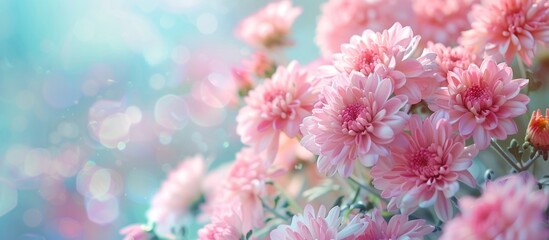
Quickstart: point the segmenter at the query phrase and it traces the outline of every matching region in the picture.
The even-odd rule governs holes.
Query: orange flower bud
[[[525,140],[529,142],[535,149],[545,151],[549,151],[549,107],[546,110],[545,116],[543,116],[541,110],[534,111],[530,120],[526,134]]]

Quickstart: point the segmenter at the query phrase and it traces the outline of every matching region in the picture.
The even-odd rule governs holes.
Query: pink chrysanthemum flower
[[[352,72],[349,76],[343,74],[337,75],[332,87],[325,87],[322,92],[321,101],[313,111],[313,115],[304,119],[301,129],[304,135],[301,142],[307,149],[319,156],[317,164],[320,172],[333,175],[337,172],[343,176],[350,176],[354,168],[355,160],[359,159],[361,163],[367,166],[372,166],[377,160],[378,156],[388,154],[386,148],[405,125],[407,114],[401,111],[406,103],[406,98],[402,96],[391,97],[394,88],[390,80],[381,78],[376,72],[367,77],[359,72]]]
[[[473,5],[479,1],[477,0],[412,0],[412,7],[416,16],[414,29],[420,36],[421,34],[423,40],[443,43],[446,45],[455,45],[462,31],[470,29],[470,24],[467,19],[467,15],[471,10]]]
[[[348,43],[351,36],[362,33],[366,29],[370,29],[374,31],[380,31],[390,27],[395,21],[408,22],[406,18],[411,18],[411,9],[403,6],[409,5],[408,0],[404,1],[392,0],[330,0],[321,6],[321,14],[316,31],[316,42],[319,47],[324,58],[328,58],[334,53],[340,52],[340,48],[343,43]]]
[[[155,232],[161,236],[171,236],[171,229],[179,223],[188,213],[190,206],[197,201],[202,193],[201,183],[206,172],[206,163],[202,156],[196,154],[196,156],[186,159],[174,170],[170,172],[167,178],[162,184],[159,190],[152,199],[151,206],[147,213],[148,220],[156,223]]]
[[[436,58],[436,62],[439,66],[439,75],[445,80],[438,83],[437,88],[442,87],[447,87],[448,83],[446,80],[449,71],[452,71],[457,68],[463,70],[467,69],[471,64],[475,64],[480,65],[480,59],[474,54],[469,50],[461,46],[451,47],[447,47],[443,44],[439,43],[428,42],[427,47],[430,51],[434,52],[437,56]],[[439,110],[434,103],[436,97],[432,96],[427,96],[424,100],[431,106],[433,111]]]
[[[383,78],[388,78],[392,80],[394,87],[394,93],[397,95],[404,95],[408,97],[408,103],[413,104],[418,103],[422,98],[431,94],[437,82],[445,80],[438,75],[438,66],[435,62],[436,54],[426,51],[418,58],[413,57],[420,40],[420,36],[414,36],[412,29],[409,27],[403,27],[397,22],[390,28],[380,33],[369,30],[364,31],[361,37],[356,35],[352,37],[349,44],[343,44],[341,48],[342,53],[334,54],[333,66],[322,67],[320,70],[324,76],[329,77],[341,72],[349,74],[353,71],[357,71],[362,73],[367,76],[375,72],[382,75]]]
[[[299,214],[293,217],[290,225],[280,225],[270,233],[270,238],[280,240],[305,240],[309,239],[322,240],[354,240],[358,235],[364,231],[367,225],[363,220],[356,216],[347,224],[342,223],[341,217],[339,215],[341,210],[337,206],[333,208],[326,214],[326,208],[322,205],[321,205],[317,214],[309,203],[305,208],[303,215]]]
[[[212,217],[212,222],[206,225],[198,231],[198,240],[236,240],[241,239],[243,234],[241,230],[242,228],[242,224],[240,219],[237,214],[229,209],[227,209],[226,212],[220,213]]]
[[[486,149],[489,145],[491,137],[502,140],[517,132],[517,127],[512,118],[522,115],[526,112],[529,99],[527,95],[519,93],[520,89],[527,85],[528,79],[513,79],[512,69],[504,63],[497,64],[493,59],[485,59],[480,67],[471,64],[466,70],[455,69],[447,74],[448,87],[439,88],[434,96],[436,106],[430,106],[431,109],[441,108],[448,112],[450,122],[456,125],[461,135],[467,138],[472,136],[475,143],[479,149]]]
[[[241,21],[236,29],[236,35],[249,44],[256,47],[270,48],[287,45],[290,43],[287,37],[296,18],[301,14],[302,10],[300,7],[293,7],[290,0],[280,0],[282,1],[273,2],[257,12]]]
[[[525,140],[527,141],[536,149],[544,151],[549,151],[549,108],[546,108],[545,116],[543,116],[541,110],[539,109],[533,112],[527,130]]]
[[[536,180],[532,177],[526,178],[523,176],[514,175],[514,177],[505,179],[505,181],[499,182],[488,183],[485,190],[480,198],[464,197],[459,200],[459,204],[461,211],[461,215],[448,222],[443,229],[442,240],[459,239],[492,239],[513,240],[517,239],[540,240],[549,238],[549,229],[545,223],[546,219],[544,212],[549,203],[549,196],[543,192],[538,190],[534,190],[537,186]]]
[[[460,41],[462,45],[473,48],[476,51],[484,51],[487,55],[506,60],[510,64],[515,54],[519,56],[522,61],[529,65],[533,64],[531,60],[534,56],[537,42],[544,44],[549,43],[549,0],[484,0],[481,5],[475,6],[471,14],[472,29],[463,32]]]
[[[434,226],[428,225],[425,220],[421,219],[409,221],[407,215],[395,215],[391,217],[388,224],[385,220],[378,209],[374,209],[370,215],[366,215],[364,219],[368,224],[368,226],[363,234],[357,237],[356,240],[389,239],[402,239],[419,240],[424,239],[424,236],[430,233],[434,230]]]
[[[241,137],[242,142],[252,146],[259,152],[266,150],[270,159],[274,158],[278,145],[280,132],[283,132],[291,138],[298,136],[299,132],[299,125],[305,117],[310,115],[314,104],[317,101],[318,95],[312,83],[313,80],[305,70],[300,69],[295,61],[288,65],[288,67],[279,66],[271,79],[268,79],[261,85],[252,90],[245,99],[247,105],[240,110],[237,119],[237,132]]]
[[[466,170],[472,163],[472,159],[479,151],[473,146],[465,147],[465,139],[458,135],[453,134],[453,128],[447,120],[447,113],[437,113],[423,121],[416,115],[412,116],[409,122],[409,134],[401,134],[390,149],[392,154],[390,158],[381,160],[373,169],[371,173],[374,178],[373,182],[374,186],[382,191],[381,196],[385,198],[392,198],[388,206],[389,210],[401,209],[406,214],[415,210],[418,206],[427,207],[434,204],[436,214],[441,220],[445,221],[451,218],[453,211],[451,202],[449,198],[455,195],[459,188],[459,180],[471,186],[476,186],[475,178]]]
[[[468,66],[473,64],[480,65],[480,60],[477,56],[467,49],[461,46],[452,47],[448,47],[440,43],[436,43],[428,42],[427,47],[428,49],[436,54],[436,62],[439,66],[439,74],[445,79],[446,79],[448,72],[453,70],[457,68],[464,70],[468,68]]]
[[[266,196],[266,189],[265,182],[269,176],[268,167],[265,160],[249,148],[244,148],[237,154],[236,159],[230,170],[227,178],[224,183],[224,192],[220,195],[218,199],[215,199],[216,203],[221,204],[218,209],[214,210],[213,215],[218,215],[219,211],[224,212],[230,209],[234,210],[239,216],[242,222],[242,232],[246,232],[255,227],[260,227],[263,225],[264,215],[263,207],[260,198]]]

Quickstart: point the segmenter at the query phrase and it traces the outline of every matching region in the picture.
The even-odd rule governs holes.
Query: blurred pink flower
[[[139,224],[133,224],[128,226],[127,226],[120,230],[119,233],[124,236],[123,240],[147,240],[151,238],[151,236],[147,230],[147,227],[143,225]]]
[[[535,178],[515,175],[500,182],[497,181],[487,184],[486,188],[480,198],[464,197],[459,200],[459,204],[461,211],[461,215],[448,222],[443,229],[442,240],[457,239],[492,239],[513,240],[518,239],[539,240],[546,239],[549,235],[549,229],[545,223],[546,219],[544,212],[549,203],[549,196],[543,192],[537,189],[537,183]]]
[[[264,52],[260,51],[256,51],[251,57],[251,59],[247,60],[243,60],[243,64],[249,72],[253,72],[256,76],[261,77],[270,77],[270,76],[273,72],[276,66],[272,59]]]
[[[257,12],[241,21],[236,29],[236,35],[249,44],[255,47],[261,47],[269,49],[274,47],[288,45],[290,41],[286,38],[296,18],[301,14],[302,10],[300,7],[293,7],[291,1],[287,0],[280,0],[282,1],[273,2]]]
[[[412,0],[412,7],[416,16],[414,30],[421,36],[423,40],[428,41],[439,42],[450,46],[455,45],[462,31],[470,29],[470,24],[467,19],[467,15],[471,10],[473,5],[477,3],[480,0]]]
[[[258,153],[266,150],[269,160],[272,160],[276,154],[278,146],[280,133],[284,133],[291,138],[295,137],[299,135],[299,125],[305,117],[310,115],[314,104],[317,100],[317,93],[312,84],[312,77],[295,62],[289,64],[287,68],[283,66],[279,66],[271,79],[268,79],[261,85],[252,90],[245,99],[247,105],[240,110],[237,117],[237,132],[241,137],[242,142],[255,148]]]
[[[411,10],[409,1],[397,0],[330,0],[321,6],[321,13],[316,30],[316,42],[319,47],[324,58],[328,58],[334,53],[340,52],[341,45],[348,42],[353,35],[362,33],[366,29],[370,29],[374,31],[380,31],[390,27],[395,21],[408,22],[406,19],[411,17]]]
[[[201,184],[203,178],[206,172],[206,163],[202,156],[197,155],[193,157],[185,159],[176,169],[169,173],[167,178],[152,199],[150,208],[147,212],[147,216],[148,220],[156,223],[155,232],[161,236],[170,236],[172,227],[176,226],[188,213],[190,206],[199,199],[202,193]]]
[[[198,231],[198,240],[236,240],[240,239],[243,234],[241,230],[242,228],[242,224],[240,219],[237,214],[227,208],[227,211],[219,214],[212,217],[212,222],[206,225]]]
[[[448,74],[448,87],[439,88],[434,96],[436,106],[430,106],[431,110],[440,108],[448,112],[450,122],[456,125],[461,135],[467,138],[472,136],[475,144],[481,150],[486,149],[489,145],[491,138],[503,140],[509,135],[517,133],[517,127],[513,118],[521,115],[526,112],[529,99],[527,95],[519,93],[521,88],[526,87],[528,79],[513,79],[512,69],[504,63],[497,64],[493,59],[485,59],[479,69],[478,65],[470,65],[466,70],[456,69]]]
[[[445,80],[448,72],[458,68],[463,70],[467,69],[469,65],[473,64],[480,65],[480,60],[477,56],[467,49],[461,46],[452,47],[448,47],[440,43],[436,43],[428,42],[427,47],[430,51],[434,52],[437,56],[436,59],[436,63],[439,65],[440,75],[443,76]]]
[[[544,151],[549,151],[549,108],[546,108],[545,116],[543,116],[541,110],[539,109],[533,112],[527,130],[525,139],[536,149]]]
[[[240,218],[242,223],[242,227],[241,232],[246,232],[255,227],[260,227],[263,225],[264,217],[263,207],[260,198],[266,196],[266,189],[265,182],[269,176],[268,167],[267,162],[257,154],[250,148],[244,148],[236,155],[236,159],[228,173],[227,179],[222,182],[223,188],[219,194],[218,198],[213,200],[217,205],[213,212],[212,216],[221,215],[219,214],[230,210],[236,212]]]
[[[248,92],[252,89],[253,89],[256,84],[250,73],[246,69],[238,68],[233,68],[231,72],[232,78],[237,88],[239,96],[243,96],[241,97],[247,96]]]
[[[441,220],[445,221],[451,218],[453,213],[452,203],[449,198],[455,195],[459,188],[458,180],[472,187],[476,185],[475,179],[466,169],[472,165],[472,159],[479,151],[473,146],[466,147],[464,138],[453,133],[453,128],[447,120],[447,113],[439,112],[422,121],[419,116],[415,115],[411,117],[408,123],[410,135],[402,133],[390,148],[392,155],[382,160],[372,169],[371,173],[374,178],[373,183],[376,188],[382,190],[381,196],[385,198],[392,198],[387,208],[392,211],[399,209],[406,214],[413,212],[418,206],[428,207],[434,204],[436,214]]]
[[[296,164],[300,162],[314,162],[314,154],[302,146],[297,138],[290,138],[284,134],[281,134],[278,148],[276,157],[274,160],[272,165],[278,168],[283,169],[289,171],[293,170]]]
[[[384,78],[389,78],[393,82],[395,95],[407,95],[409,104],[413,104],[417,103],[424,97],[429,95],[433,92],[437,82],[445,80],[438,75],[438,66],[435,62],[436,54],[426,51],[418,58],[413,57],[420,40],[420,36],[414,36],[411,27],[403,27],[397,22],[390,28],[380,33],[369,30],[364,31],[362,36],[355,35],[350,39],[350,43],[342,45],[341,49],[342,53],[333,54],[333,66],[325,66],[320,69],[323,75],[328,78],[340,72],[349,74],[353,71],[358,71],[367,76],[371,74],[375,71]]]
[[[200,205],[200,213],[197,219],[201,222],[207,222],[211,220],[210,218],[216,208],[216,199],[219,199],[223,193],[224,185],[219,183],[225,182],[227,178],[231,169],[232,165],[231,163],[225,163],[225,164],[209,172],[204,178],[202,182],[202,187],[204,194],[205,202]]]
[[[352,240],[356,239],[357,235],[363,232],[368,224],[363,221],[357,215],[347,224],[342,223],[342,220],[340,216],[340,210],[337,206],[333,208],[326,214],[326,209],[324,205],[320,206],[318,214],[309,203],[305,208],[304,213],[296,215],[293,217],[290,225],[282,224],[270,232],[270,238],[280,240],[310,239],[321,240]]]
[[[472,29],[463,32],[460,42],[464,46],[473,48],[476,51],[484,51],[487,55],[496,57],[499,60],[504,58],[509,65],[512,61],[513,57],[517,54],[523,62],[529,65],[533,64],[531,60],[534,56],[537,42],[544,44],[549,43],[549,0],[483,0],[481,5],[475,6],[471,14]]]
[[[402,239],[419,240],[424,239],[424,236],[430,233],[434,230],[433,226],[427,224],[425,220],[421,219],[408,221],[408,217],[405,215],[393,215],[390,219],[388,224],[381,215],[379,209],[374,209],[370,216],[366,215],[364,218],[368,225],[364,233],[356,238],[356,240],[390,239]]]
[[[337,172],[343,176],[350,176],[354,168],[357,157],[363,165],[372,166],[377,160],[379,155],[384,155],[388,154],[386,147],[393,142],[395,136],[402,130],[407,117],[406,113],[400,111],[406,103],[406,98],[402,96],[391,97],[394,88],[390,80],[381,78],[376,72],[367,77],[359,72],[352,72],[349,76],[343,74],[337,75],[332,87],[324,87],[321,101],[313,111],[313,115],[304,119],[301,129],[304,135],[300,143],[308,149],[319,156],[317,164],[320,172],[333,175]]]

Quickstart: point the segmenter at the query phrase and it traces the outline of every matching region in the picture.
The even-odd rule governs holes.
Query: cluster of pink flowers
[[[237,35],[256,50],[250,59],[232,72],[239,90],[241,107],[236,118],[236,132],[244,146],[222,174],[207,171],[208,167],[203,159],[187,160],[170,175],[152,202],[148,218],[157,224],[155,230],[146,232],[135,226],[122,232],[134,236],[163,235],[188,215],[191,205],[201,204],[202,217],[208,223],[198,231],[198,239],[347,239],[422,239],[427,236],[445,239],[547,239],[549,234],[544,213],[549,204],[549,194],[533,188],[545,186],[532,175],[525,173],[503,177],[492,182],[493,172],[487,171],[482,195],[476,199],[466,196],[471,188],[482,188],[482,176],[469,170],[474,164],[477,170],[484,168],[477,156],[491,145],[499,155],[494,164],[508,164],[517,171],[528,171],[538,157],[549,158],[549,109],[543,117],[541,110],[534,111],[527,130],[514,120],[527,113],[530,100],[527,91],[529,80],[523,68],[533,65],[537,43],[549,43],[549,0],[403,0],[330,0],[322,5],[315,38],[323,57],[303,67],[294,60],[287,63],[282,56],[282,47],[289,47],[291,26],[303,9],[286,0],[273,2],[241,22],[237,28]],[[521,148],[515,139],[506,151],[498,143],[521,131],[527,134]],[[522,61],[516,61],[516,72],[512,63],[514,57]],[[201,195],[206,202],[197,203]],[[416,112],[422,106],[426,112]],[[435,214],[425,214],[433,208]]]

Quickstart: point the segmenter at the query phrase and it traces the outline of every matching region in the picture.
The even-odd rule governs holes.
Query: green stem
[[[288,217],[279,213],[272,208],[266,204],[262,198],[260,198],[260,200],[263,206],[263,208],[277,217],[286,221],[287,219],[288,221]]]
[[[349,177],[348,179],[356,184],[361,188],[365,189],[366,191],[380,199],[382,201],[386,203],[388,203],[388,201],[380,196],[380,194],[376,191],[370,187],[361,183],[353,178],[354,177]]]
[[[528,170],[530,167],[536,160],[541,155],[539,151],[536,150],[536,152],[534,156],[525,163],[523,168],[521,169],[524,171]]]
[[[289,204],[289,207],[293,208],[293,210],[300,213],[304,211],[303,210],[297,202],[292,198],[285,193],[285,191],[276,184],[273,183],[273,185],[277,191],[278,191],[285,197]]]
[[[491,139],[491,145],[494,150],[510,165],[516,170],[519,172],[522,170],[512,159],[501,147],[497,142],[495,139]]]

